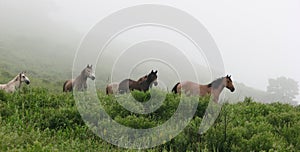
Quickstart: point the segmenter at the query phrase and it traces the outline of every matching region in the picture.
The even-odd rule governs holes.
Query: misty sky
[[[114,12],[127,7],[147,3],[168,5],[182,10],[197,18],[207,29],[213,37],[222,55],[225,68],[227,74],[231,74],[234,81],[241,82],[249,86],[265,90],[268,83],[268,78],[275,78],[280,76],[284,76],[292,78],[300,82],[299,60],[300,50],[300,0],[294,0],[285,1],[279,0],[270,0],[232,1],[198,1],[166,0],[162,1],[154,0],[123,0],[99,1],[79,0],[75,1],[69,0],[59,0],[47,1],[31,0],[19,2],[15,0],[0,0],[0,17],[5,17],[4,21],[15,21],[17,17],[22,18],[21,22],[28,26],[34,26],[36,22],[46,22],[50,20],[57,23],[76,30],[83,35],[100,20]],[[38,16],[40,11],[47,11],[48,17],[43,20],[34,21],[34,17],[29,17],[17,10],[27,11]],[[14,12],[7,17],[7,13]],[[14,26],[21,26],[19,24]]]

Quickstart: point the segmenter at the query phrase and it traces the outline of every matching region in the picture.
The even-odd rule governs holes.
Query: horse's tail
[[[107,89],[109,89],[107,85],[106,90],[106,95],[109,95],[109,90]]]
[[[175,94],[179,93],[177,91],[177,86],[181,83],[179,82],[173,87],[172,92],[174,92]]]
[[[63,92],[67,92],[66,85],[68,82],[68,80],[64,82],[66,83],[63,84]]]

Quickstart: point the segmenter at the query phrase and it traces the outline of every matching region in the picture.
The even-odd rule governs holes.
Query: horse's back
[[[190,81],[182,81],[184,82],[179,82],[181,83],[177,86],[177,90],[180,94],[182,92],[188,95],[199,95],[200,93],[200,85],[197,83]]]
[[[2,90],[6,91],[6,84],[0,84],[0,90]]]
[[[122,87],[122,89],[127,86],[128,86],[131,79],[125,79],[119,83],[119,89],[121,89]]]
[[[14,92],[16,89],[14,86],[12,86],[5,84],[1,84],[0,86],[0,90],[4,90],[5,92],[10,93]]]
[[[129,89],[130,84],[134,81],[130,79],[126,79],[122,81],[119,83],[119,85],[118,89],[119,93],[123,93],[131,91]]]

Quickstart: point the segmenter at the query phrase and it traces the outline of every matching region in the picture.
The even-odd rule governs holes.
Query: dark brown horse
[[[120,82],[119,87],[118,89],[119,93],[125,93],[134,90],[145,91],[143,92],[148,91],[151,84],[154,83],[154,85],[157,85],[157,72],[159,71],[155,71],[154,73],[153,69],[148,75],[143,78],[146,80],[142,80],[144,79],[142,78],[139,79],[144,81],[135,81],[130,79],[126,79]]]
[[[117,93],[119,88],[119,84],[118,82],[114,82],[109,84],[108,84],[106,88],[106,93],[107,95]],[[142,77],[137,80],[138,83],[140,83],[144,81],[146,81],[148,76],[146,75]],[[154,81],[154,82],[150,84],[150,89],[152,86],[153,83],[156,87],[158,85],[157,81]]]
[[[69,80],[65,81],[64,85],[63,86],[63,91],[65,92],[72,91],[74,89],[77,91],[83,91],[87,89],[87,82],[86,84],[87,78],[89,78],[93,80],[95,79],[95,76],[93,72],[92,65],[87,65],[87,67],[82,70],[81,74],[74,79]]]
[[[231,78],[232,77],[227,75],[226,77],[222,77],[218,79],[217,79],[210,83],[206,85],[202,85],[194,82],[188,81],[179,82],[173,87],[172,92],[181,94],[182,92],[188,95],[198,95],[203,96],[208,95],[212,95],[214,101],[217,102],[218,102],[219,96],[222,91],[224,87],[228,88],[232,93],[235,89],[232,82]]]
[[[148,75],[143,76],[145,77],[141,77],[140,80],[139,78],[137,82],[141,84],[143,82],[147,80],[148,76]],[[155,80],[154,82],[150,84],[149,88],[152,88],[153,83],[155,87],[156,86],[159,85],[157,84],[159,83]],[[157,71],[156,70],[156,72],[157,72]]]

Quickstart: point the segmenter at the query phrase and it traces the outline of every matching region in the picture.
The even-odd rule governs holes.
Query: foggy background
[[[300,35],[300,1],[296,0],[284,1],[276,1],[268,0],[264,1],[254,0],[245,2],[239,1],[195,1],[191,2],[176,0],[169,0],[161,1],[155,0],[139,1],[135,0],[111,1],[95,1],[79,0],[75,1],[67,0],[43,0],[45,1],[31,0],[22,1],[16,0],[0,0],[0,41],[1,59],[0,64],[2,69],[9,71],[11,66],[15,66],[15,71],[26,69],[32,69],[32,76],[35,73],[41,77],[51,77],[53,72],[53,77],[62,78],[64,79],[70,77],[74,56],[81,40],[88,31],[99,21],[110,14],[123,8],[146,3],[168,5],[183,10],[198,19],[207,29],[213,37],[221,53],[225,67],[226,74],[231,74],[234,81],[241,83],[246,86],[260,90],[266,91],[269,78],[275,78],[283,76],[300,81],[299,61]],[[57,76],[56,71],[67,74],[61,76]],[[40,68],[44,70],[40,73],[36,69]],[[248,94],[244,92],[236,95]],[[300,98],[297,95],[297,102]],[[14,60],[15,56],[18,61]]]

